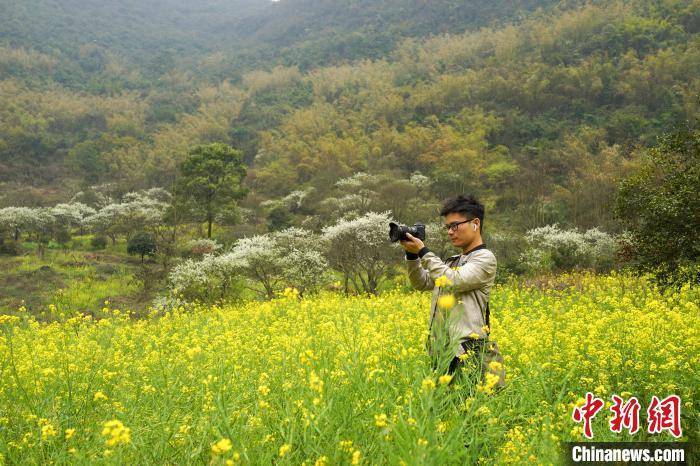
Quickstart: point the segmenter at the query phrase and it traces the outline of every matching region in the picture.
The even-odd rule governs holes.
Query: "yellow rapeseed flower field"
[[[606,401],[606,408],[592,422],[596,440],[673,440],[668,433],[649,435],[644,427],[634,435],[612,433],[608,427],[610,395],[635,396],[646,406],[651,396],[679,395],[682,401],[683,442],[697,431],[698,410],[694,400],[699,381],[700,291],[689,287],[663,293],[643,279],[615,274],[607,276],[563,275],[541,289],[514,284],[497,286],[492,293],[492,334],[505,358],[507,385],[502,392],[452,383],[442,374],[432,373],[424,344],[428,329],[430,293],[407,293],[398,289],[373,297],[351,297],[330,293],[300,299],[290,290],[274,301],[178,310],[138,321],[122,310],[100,320],[78,315],[60,322],[41,323],[26,316],[0,318],[0,464],[346,464],[559,464],[559,442],[582,439],[581,426],[573,423],[571,413],[589,390]]]

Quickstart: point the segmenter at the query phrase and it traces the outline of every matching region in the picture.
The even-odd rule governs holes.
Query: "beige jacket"
[[[443,262],[435,253],[423,250],[420,259],[406,259],[408,274],[412,286],[418,290],[433,290],[430,323],[431,338],[436,339],[441,329],[447,328],[450,345],[455,349],[455,356],[465,353],[460,343],[468,339],[470,334],[476,334],[481,339],[487,338],[489,330],[486,326],[486,312],[489,294],[495,278],[497,262],[493,253],[489,249],[481,248],[462,254],[454,255]],[[448,293],[452,291],[457,301],[457,305],[447,312],[437,307],[437,302],[442,293]],[[451,290],[435,286],[435,280],[444,275],[452,282]],[[445,324],[445,314],[449,314],[449,321]]]

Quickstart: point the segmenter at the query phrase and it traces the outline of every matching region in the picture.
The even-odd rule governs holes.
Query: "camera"
[[[396,242],[400,240],[408,240],[406,233],[410,233],[414,237],[418,238],[422,241],[424,241],[426,237],[425,225],[421,223],[417,223],[411,227],[404,225],[398,224],[394,222],[389,222],[389,237],[392,242]]]

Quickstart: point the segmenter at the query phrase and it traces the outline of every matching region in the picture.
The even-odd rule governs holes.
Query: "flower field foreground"
[[[424,346],[428,321],[429,293],[405,293],[397,289],[377,297],[347,297],[329,293],[299,301],[293,294],[269,302],[193,309],[135,321],[120,311],[98,321],[80,316],[58,323],[40,323],[24,317],[0,316],[0,463],[217,464],[500,464],[559,463],[559,441],[582,439],[581,425],[573,422],[571,412],[589,390],[607,402],[593,422],[594,440],[673,440],[669,433],[647,434],[644,413],[638,433],[612,433],[608,427],[610,395],[636,396],[645,407],[652,395],[678,394],[682,401],[683,442],[697,437],[697,388],[699,384],[699,290],[692,288],[661,294],[644,280],[622,275],[600,276],[580,275],[558,277],[556,289],[521,288],[516,285],[498,286],[492,294],[492,333],[506,359],[507,388],[500,392],[446,383],[448,378],[432,373]]]

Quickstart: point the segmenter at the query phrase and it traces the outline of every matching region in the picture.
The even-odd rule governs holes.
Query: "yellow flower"
[[[441,376],[438,378],[440,385],[445,385],[449,384],[453,377],[453,376],[449,374],[445,374]]]
[[[452,285],[452,282],[444,275],[439,277],[435,281],[435,286],[439,287],[443,287]]]
[[[309,385],[311,389],[316,391],[320,393],[321,391],[322,393],[324,383],[322,379],[313,371],[312,371],[309,376]]]
[[[439,298],[437,303],[439,308],[446,309],[450,309],[455,305],[456,301],[455,297],[451,294],[447,294],[449,295],[444,295]]]
[[[420,438],[418,441],[418,445],[420,446],[424,446],[428,445],[428,440],[424,438]]]
[[[99,391],[95,393],[93,397],[93,401],[95,401],[108,400],[109,398],[103,392]]]
[[[496,373],[500,372],[503,368],[503,365],[498,361],[493,361],[489,363],[488,366],[490,370]]]
[[[130,428],[124,426],[122,422],[118,420],[113,420],[105,423],[103,427],[102,434],[103,436],[107,437],[105,441],[106,445],[111,447],[117,445],[131,443]]]
[[[358,449],[353,452],[351,464],[354,465],[359,465],[360,463],[361,457],[361,453]]]
[[[291,450],[292,446],[289,444],[283,444],[279,449],[279,457],[283,457]]]
[[[422,382],[421,387],[423,391],[429,391],[435,388],[436,386],[435,381],[431,378],[427,377],[429,378],[425,378]]]
[[[211,445],[211,449],[214,454],[218,455],[222,455],[232,449],[232,442],[228,438],[224,438]]]
[[[477,387],[477,391],[489,394],[493,393],[493,389],[499,381],[500,377],[496,374],[489,372],[485,372],[485,378]]]
[[[378,427],[383,427],[387,426],[387,423],[388,419],[386,415],[387,414],[381,413],[383,414],[376,415],[374,416],[375,420],[375,425]]]
[[[326,456],[322,456],[316,460],[315,465],[316,466],[326,466],[328,463],[328,459]]]
[[[19,317],[11,315],[0,315],[0,325],[5,324],[13,324],[19,321],[20,319]]]
[[[74,428],[69,428],[65,430],[65,439],[68,440],[73,437],[76,431],[76,429]]]
[[[56,436],[57,435],[56,428],[51,424],[46,424],[41,427],[41,436],[42,440],[47,440]]]

